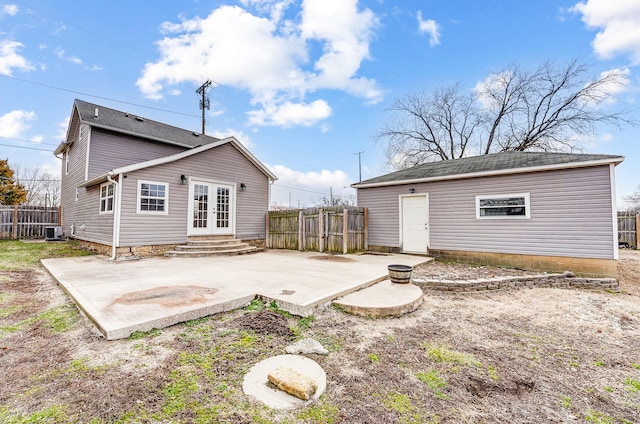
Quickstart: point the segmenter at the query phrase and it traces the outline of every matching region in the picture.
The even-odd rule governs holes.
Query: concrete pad
[[[402,284],[392,283],[389,279],[345,296],[337,300],[333,301],[333,304],[340,307],[346,311],[358,315],[371,317],[394,316],[399,316],[415,310],[421,305],[424,299],[424,295],[422,289],[413,284]]]
[[[311,359],[297,355],[278,355],[262,361],[253,366],[245,376],[243,382],[243,392],[270,407],[276,409],[285,409],[303,406],[316,402],[326,389],[326,374],[322,367]],[[270,384],[268,380],[268,373],[279,367],[285,367],[290,368],[312,379],[317,385],[316,391],[309,400],[302,400],[279,389]]]
[[[268,301],[275,300],[279,307],[297,315],[305,316],[311,314],[316,306],[329,303],[334,299],[387,278],[387,265],[397,263],[414,266],[430,259],[424,257],[405,255],[323,255],[316,252],[304,252],[280,250],[270,251],[249,255],[191,258],[172,258],[158,257],[136,260],[110,261],[104,256],[46,259],[41,261],[45,267],[108,340],[127,337],[133,332],[162,328],[181,322],[242,307],[258,296]]]

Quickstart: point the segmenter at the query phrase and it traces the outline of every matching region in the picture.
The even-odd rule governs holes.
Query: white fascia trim
[[[617,210],[616,199],[615,170],[615,165],[611,163],[610,168],[610,178],[611,190],[610,188],[611,195],[612,217],[613,243],[613,252],[614,260],[619,260],[619,251],[618,228]]]
[[[356,183],[351,185],[352,188],[367,188],[399,185],[451,180],[503,175],[536,172],[554,170],[579,168],[603,165],[617,165],[623,161],[625,157],[621,157],[614,159],[604,159],[591,161],[567,163],[531,167],[515,168],[487,171],[472,173],[451,175],[403,180],[388,181],[376,183]]]

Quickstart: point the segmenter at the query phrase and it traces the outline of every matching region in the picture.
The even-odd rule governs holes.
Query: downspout
[[[109,172],[107,175],[107,179],[110,183],[114,184],[114,200],[113,223],[113,227],[112,250],[112,254],[110,260],[113,261],[116,259],[117,253],[117,233],[119,217],[119,213],[117,213],[119,206],[119,200],[117,195],[119,184],[118,186],[118,181],[112,179],[113,173]]]

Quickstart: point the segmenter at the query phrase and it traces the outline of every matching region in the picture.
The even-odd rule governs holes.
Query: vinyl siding
[[[131,136],[123,135],[97,128],[91,128],[91,137],[88,179],[105,173],[116,168],[171,155],[186,150],[181,147],[142,139]]]
[[[75,237],[84,240],[106,244],[112,244],[113,214],[99,214],[99,186],[88,188],[78,188],[79,200],[75,200],[76,187],[85,180],[85,175],[87,156],[87,148],[89,141],[89,126],[80,123],[74,115],[70,124],[71,130],[69,136],[74,142],[65,153],[69,155],[69,173],[65,175],[65,162],[63,157],[62,164],[62,184],[61,188],[62,222],[65,233],[71,236],[71,226],[75,225]]]
[[[181,185],[180,178],[182,174],[195,178],[202,178],[237,184],[236,199],[236,237],[244,239],[258,239],[265,238],[265,215],[268,209],[268,195],[269,183],[268,178],[231,144],[226,144],[174,162],[129,173],[122,180],[122,207],[119,246],[184,243],[187,238],[188,200],[188,185]],[[137,214],[137,184],[138,180],[169,183],[168,215]],[[245,183],[248,189],[242,193],[239,188],[240,183]]]
[[[369,208],[369,244],[377,246],[400,247],[399,234],[399,194],[409,194],[409,188],[414,188],[416,193],[429,193],[429,216],[430,234],[429,247],[433,249],[450,250],[610,259],[614,258],[614,247],[612,219],[610,168],[606,165],[593,167],[445,181],[397,186],[358,189],[358,205]],[[531,219],[476,219],[475,199],[476,195],[499,195],[514,193],[530,193]]]

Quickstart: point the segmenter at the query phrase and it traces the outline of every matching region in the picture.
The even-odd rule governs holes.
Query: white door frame
[[[237,184],[235,183],[197,177],[189,177],[187,218],[187,236],[206,235],[234,235],[236,232],[236,202]],[[195,185],[204,185],[208,187],[208,195],[207,222],[206,227],[198,228],[193,228],[194,204],[194,191]],[[229,226],[221,228],[216,227],[217,221],[216,217],[217,197],[217,187],[229,188]]]
[[[399,242],[402,252],[411,253],[418,253],[425,254],[428,252],[428,248],[430,244],[430,236],[429,213],[429,197],[428,193],[414,193],[406,195],[399,195]],[[404,233],[404,223],[403,200],[406,198],[415,198],[418,197],[424,197],[425,201],[425,212],[426,216],[425,229],[425,247],[424,251],[418,251],[408,250],[404,248],[403,231]]]

